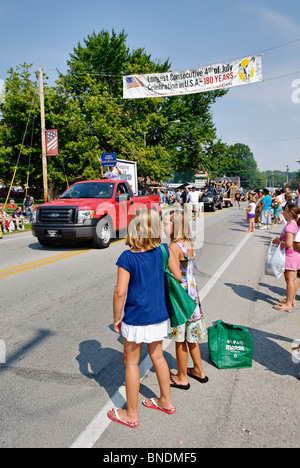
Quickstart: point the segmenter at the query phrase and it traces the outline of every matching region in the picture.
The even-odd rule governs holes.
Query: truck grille
[[[38,208],[38,221],[48,223],[76,223],[76,216],[77,208],[71,207],[60,207],[50,207]]]

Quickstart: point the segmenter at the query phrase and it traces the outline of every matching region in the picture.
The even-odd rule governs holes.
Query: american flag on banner
[[[47,156],[57,156],[58,154],[58,130],[54,129],[56,130],[47,130],[46,133],[46,150]]]
[[[139,79],[136,77],[129,77],[127,78],[126,79],[126,85],[127,89],[133,88],[136,87],[142,87],[144,86],[143,81]]]

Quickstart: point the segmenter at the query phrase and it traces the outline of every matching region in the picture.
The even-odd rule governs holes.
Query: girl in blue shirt
[[[172,415],[176,410],[171,401],[169,369],[164,357],[162,346],[163,340],[171,330],[166,296],[164,284],[164,258],[160,247],[160,216],[155,210],[139,210],[130,221],[125,244],[132,248],[123,252],[116,263],[118,267],[118,278],[113,300],[114,316],[114,330],[123,335],[125,370],[125,380],[127,405],[126,409],[112,408],[108,413],[108,417],[113,421],[134,428],[138,426],[138,399],[140,384],[140,376],[138,366],[143,343],[147,343],[148,351],[156,372],[160,389],[160,397],[143,400],[142,404],[148,408],[159,410]],[[182,279],[180,269],[171,252],[169,252],[169,269],[178,281]],[[125,303],[123,320],[121,314]]]

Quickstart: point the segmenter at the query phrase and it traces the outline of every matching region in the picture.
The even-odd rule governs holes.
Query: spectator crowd
[[[3,237],[3,233],[12,233],[15,229],[20,230],[25,230],[25,223],[32,222],[33,213],[34,209],[34,201],[33,196],[27,195],[24,199],[22,204],[15,205],[15,201],[12,199],[9,200],[9,203],[6,208],[10,211],[8,213],[4,208],[4,204],[0,202],[0,239],[4,238]]]

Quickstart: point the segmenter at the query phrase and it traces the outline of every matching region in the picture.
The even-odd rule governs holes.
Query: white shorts
[[[126,340],[130,342],[141,343],[150,343],[158,341],[163,341],[163,339],[167,337],[171,331],[170,318],[165,321],[157,324],[153,324],[144,326],[139,326],[129,325],[122,322],[121,332],[123,336]]]
[[[261,224],[265,224],[270,225],[271,223],[271,210],[262,210],[260,220]]]

